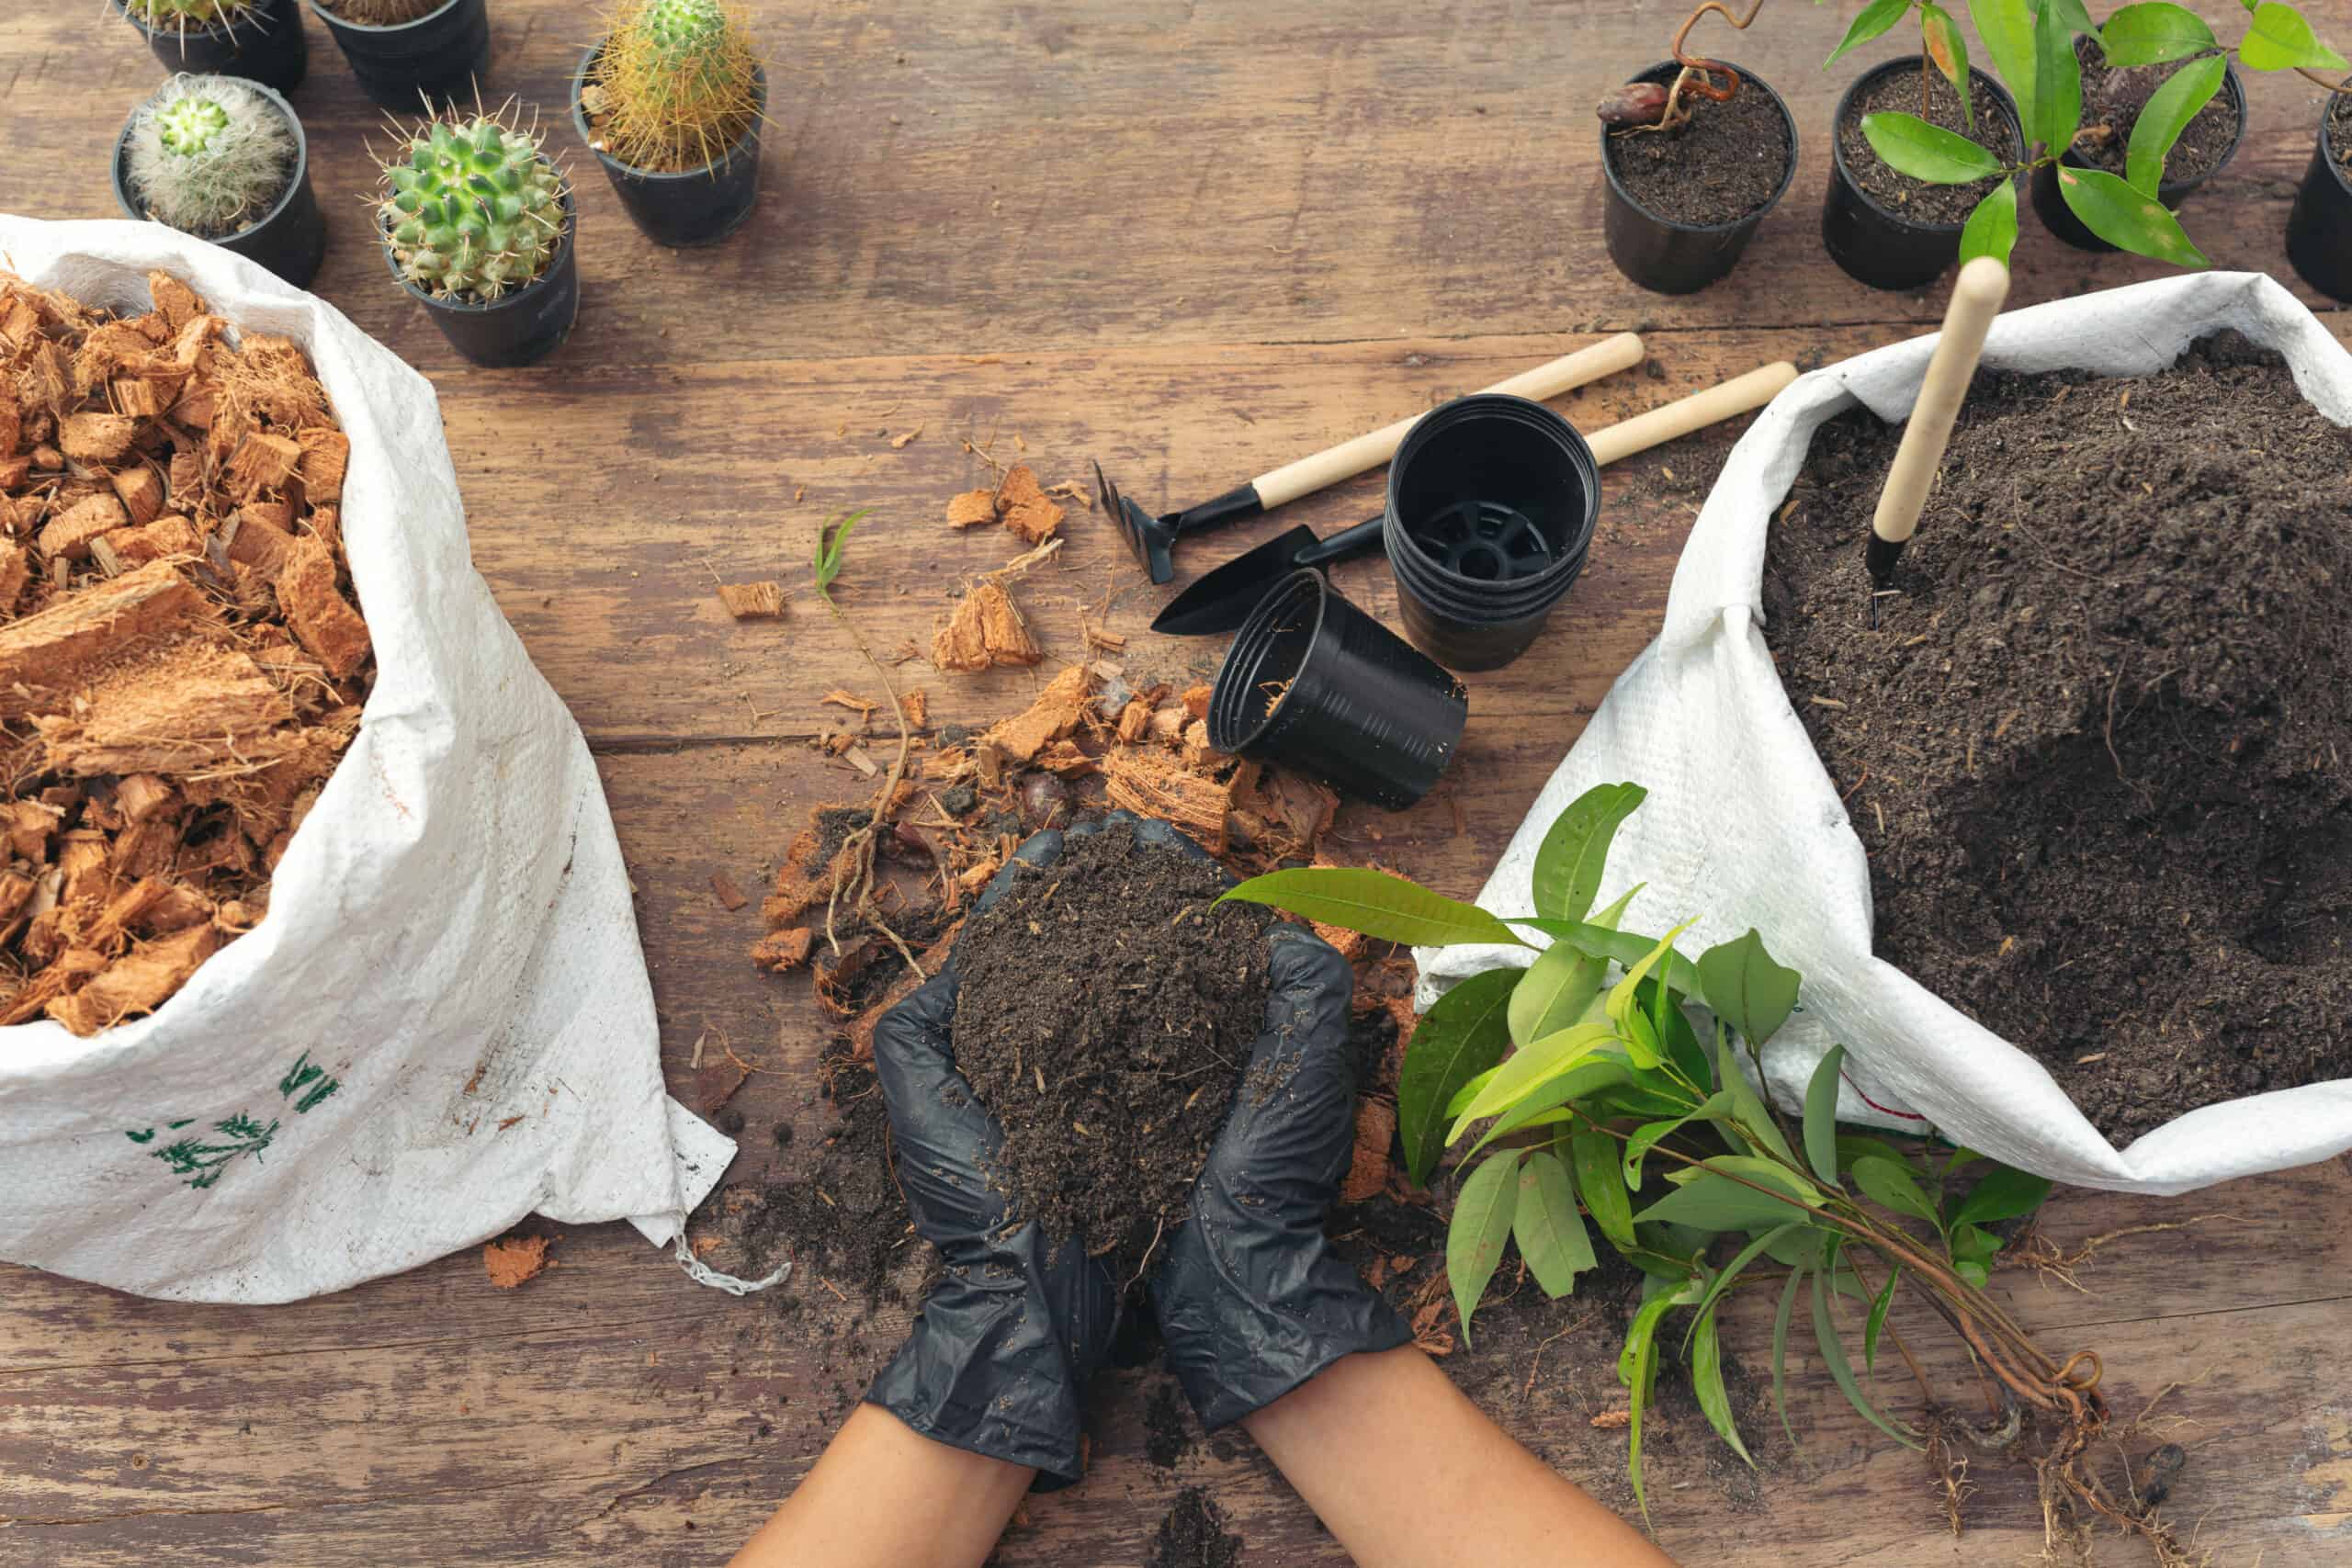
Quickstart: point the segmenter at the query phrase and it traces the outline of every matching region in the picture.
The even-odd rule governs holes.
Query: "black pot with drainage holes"
[[[1467,694],[1457,679],[1347,600],[1314,568],[1300,568],[1270,590],[1238,633],[1213,685],[1206,722],[1211,747],[1228,754],[1277,761],[1325,780],[1342,792],[1395,811],[1406,808],[1428,794],[1453,758],[1467,717]]]
[[[1597,462],[1586,441],[1566,420],[1542,404],[1505,394],[1483,393],[1458,399],[1424,416],[1407,436],[1389,467],[1384,544],[1398,588],[1402,617],[1411,639],[1449,669],[1478,671],[1501,667],[1522,653],[1582,571],[1598,519],[1600,483]]]

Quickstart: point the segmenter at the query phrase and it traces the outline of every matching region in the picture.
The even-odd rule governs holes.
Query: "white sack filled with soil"
[[[287,334],[305,348],[351,446],[342,529],[379,668],[358,733],[276,870],[264,921],[212,957],[154,1014],[79,1039],[51,1020],[0,1030],[0,1258],[151,1296],[249,1303],[300,1299],[412,1267],[497,1234],[534,1211],[565,1224],[629,1218],[655,1242],[669,1242],[728,1163],[733,1145],[665,1096],[653,1006],[626,874],[596,771],[580,730],[528,658],[471,564],[463,510],[432,386],[328,305],[224,251],[153,223],[35,221],[0,215],[0,263],[35,285],[128,311],[148,310],[150,269],[180,276],[236,329]]]
[[[1979,1025],[1872,953],[1871,884],[1862,845],[1781,682],[1760,626],[1768,525],[1797,479],[1816,428],[1859,403],[1888,422],[1906,418],[1936,343],[1932,334],[1808,373],[1781,392],[1733,449],[1679,560],[1661,635],[1623,673],[1516,833],[1476,901],[1499,916],[1532,910],[1532,866],[1544,833],[1562,809],[1593,784],[1628,780],[1647,786],[1648,799],[1619,829],[1600,902],[1645,882],[1628,924],[1653,932],[1699,915],[1680,946],[1690,953],[1758,927],[1777,958],[1803,972],[1804,1007],[1767,1049],[1766,1075],[1779,1102],[1796,1111],[1812,1067],[1833,1043],[1850,1051],[1839,1115],[1846,1120],[1942,1135],[2025,1169],[2084,1186],[2165,1194],[2326,1158],[2352,1147],[2352,1079],[2280,1090],[2201,1107],[2116,1150],[2086,1119],[2035,1058]],[[2352,426],[2352,355],[2279,284],[2259,274],[2200,274],[2143,284],[2004,314],[1991,331],[1983,364],[2028,374],[2077,367],[2106,375],[2143,375],[2168,368],[2195,339],[2229,328],[2285,356],[2300,391],[2332,423]],[[1532,959],[1532,949],[1419,949],[1422,1005],[1470,973]]]

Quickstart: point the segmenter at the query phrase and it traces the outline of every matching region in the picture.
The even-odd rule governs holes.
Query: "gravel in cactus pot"
[[[432,298],[467,303],[489,303],[543,276],[562,240],[565,222],[562,174],[540,151],[540,137],[493,117],[473,116],[424,122],[399,148],[403,155],[384,165],[379,213],[387,243],[403,277]]]
[[[225,26],[232,28],[254,19],[256,7],[254,0],[123,0],[127,14],[153,30],[164,32],[201,32]]]
[[[581,100],[600,152],[635,169],[673,173],[701,168],[723,158],[752,127],[760,111],[756,84],[759,59],[740,7],[721,0],[631,0],[621,12],[600,51]]]
[[[148,217],[198,237],[215,239],[236,233],[266,215],[288,186],[296,157],[295,132],[277,106],[248,83],[224,76],[184,74],[173,77],[134,113],[127,143],[127,173],[134,195]]]

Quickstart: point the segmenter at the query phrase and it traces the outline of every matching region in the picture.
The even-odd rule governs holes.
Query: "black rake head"
[[[1178,533],[1182,513],[1156,518],[1123,494],[1104,474],[1098,461],[1092,465],[1097,485],[1097,498],[1105,512],[1119,527],[1135,558],[1144,566],[1154,584],[1168,582],[1173,576],[1172,547]]]

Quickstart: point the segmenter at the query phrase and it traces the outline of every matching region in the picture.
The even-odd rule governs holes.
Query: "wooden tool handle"
[[[1419,415],[1351,439],[1257,477],[1251,483],[1263,508],[1270,510],[1389,461]],[[1641,362],[1645,350],[1637,334],[1624,332],[1483,389],[1487,392],[1512,394],[1539,401]]]
[[[1873,516],[1873,536],[1897,547],[1910,540],[1944,454],[1951,432],[1981,355],[1987,332],[2006,296],[2010,273],[2001,263],[1988,256],[1973,259],[1960,271],[1939,337]]]
[[[1764,366],[1736,378],[1594,433],[1588,440],[1598,463],[1604,465],[1766,404],[1798,376],[1794,364],[1783,361]]]

